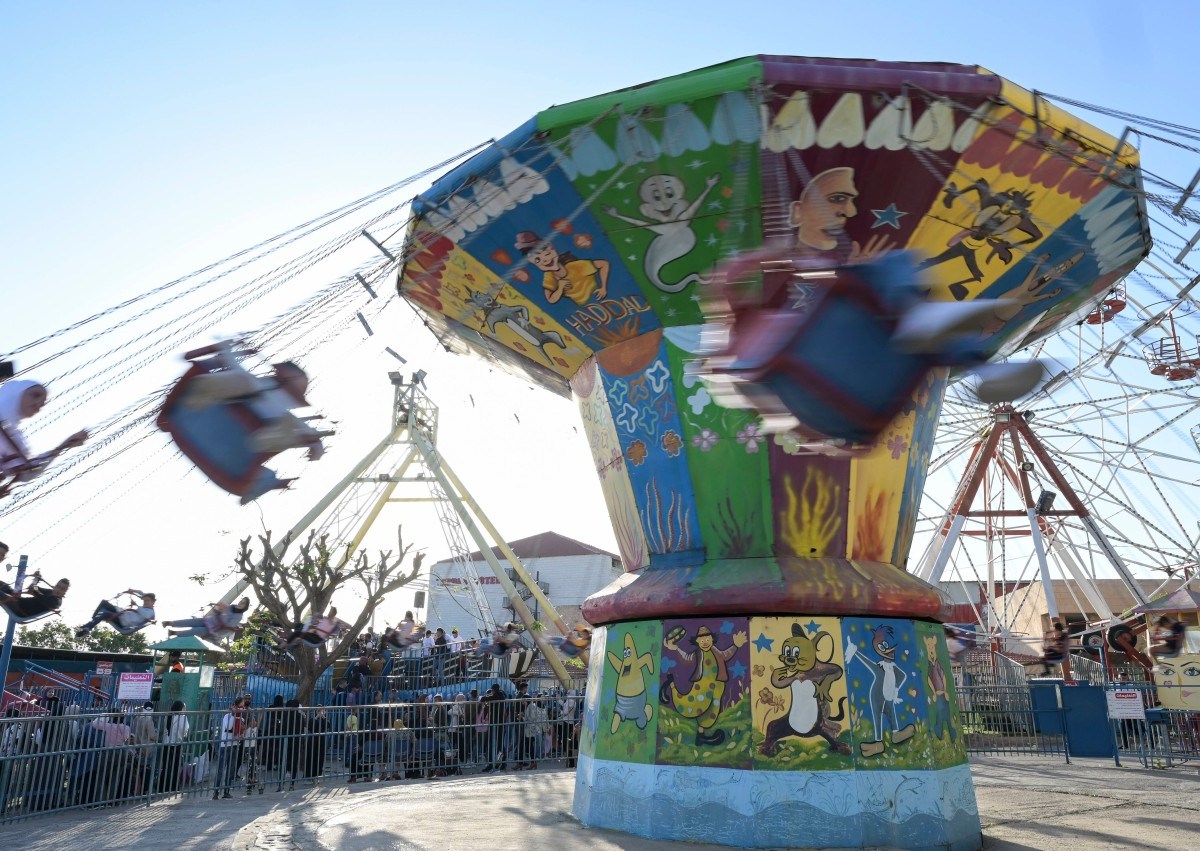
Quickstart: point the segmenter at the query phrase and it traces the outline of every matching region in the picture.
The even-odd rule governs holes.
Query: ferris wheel
[[[1084,309],[1061,332],[1021,351],[1021,356],[1042,359],[1047,381],[1031,396],[1011,406],[989,406],[976,401],[967,381],[950,384],[941,417],[913,542],[913,570],[928,581],[948,583],[953,597],[970,600],[975,621],[989,634],[1034,644],[1038,637],[1018,625],[1032,623],[1028,590],[1041,585],[1048,615],[1056,617],[1060,610],[1088,614],[1095,619],[1085,631],[1085,639],[1098,632],[1098,625],[1119,620],[1122,612],[1200,574],[1200,170],[1194,156],[1200,130],[1064,99],[1051,99],[1128,123],[1123,137],[1139,144],[1145,162],[1160,163],[1192,179],[1165,177],[1159,169],[1144,171],[1145,185],[1140,188],[1155,246],[1148,257],[1097,304]],[[1123,585],[1123,595],[1100,586]],[[953,594],[955,583],[968,593]]]
[[[988,406],[976,401],[965,381],[952,385],[947,393],[916,532],[913,553],[923,553],[915,571],[928,580],[987,589],[974,613],[987,633],[1019,639],[1033,603],[1022,591],[1041,581],[1051,616],[1062,610],[1086,613],[1106,622],[1155,593],[1147,584],[1169,586],[1192,575],[1200,555],[1200,355],[1197,345],[1200,311],[1173,274],[1151,260],[1118,286],[1097,306],[1062,332],[1021,353],[1042,359],[1048,380],[1034,395],[1013,406]],[[1126,595],[1101,589],[1116,579],[1125,586]]]

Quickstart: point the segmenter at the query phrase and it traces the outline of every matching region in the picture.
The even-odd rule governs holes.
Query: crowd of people
[[[299,782],[313,785],[328,777],[352,783],[442,777],[472,771],[487,772],[538,768],[540,762],[553,759],[573,767],[579,743],[582,700],[574,691],[532,694],[522,682],[508,695],[496,684],[481,693],[472,688],[446,699],[437,694],[420,703],[398,703],[379,690],[362,703],[353,704],[345,687],[335,694],[332,706],[307,708],[277,695],[270,706],[255,706],[251,695],[238,696],[224,712],[195,713],[176,700],[169,712],[154,712],[151,702],[122,711],[85,715],[77,705],[64,706],[56,695],[44,697],[40,714],[23,716],[11,706],[0,723],[0,816],[17,807],[35,811],[77,806],[104,807],[143,797],[201,788],[215,800],[294,789]]]
[[[268,709],[256,712],[241,698],[221,718],[216,737],[218,752],[212,799],[232,798],[233,790],[244,786],[246,796],[273,783],[277,791],[294,788],[297,781],[315,784],[324,774],[344,775],[349,783],[450,776],[473,768],[482,771],[536,769],[540,760],[561,759],[573,767],[578,744],[582,703],[572,691],[555,697],[545,693],[531,695],[523,683],[511,697],[495,684],[481,695],[474,689],[448,700],[437,694],[419,703],[394,703],[378,690],[364,703],[353,704],[344,686],[335,693],[333,706],[307,709],[278,695]]]
[[[21,790],[21,804],[31,810],[46,810],[69,806],[104,806],[113,801],[138,797],[151,791],[152,776],[168,777],[166,770],[155,771],[155,753],[160,742],[171,743],[171,728],[155,718],[151,702],[130,710],[83,716],[78,705],[66,705],[53,693],[42,701],[43,714],[22,717],[20,708],[10,705],[0,726],[0,757],[9,758],[0,778],[0,810],[7,812],[11,802],[11,790]],[[161,784],[157,791],[170,791]]]

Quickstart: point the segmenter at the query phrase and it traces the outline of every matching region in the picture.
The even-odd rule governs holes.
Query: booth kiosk
[[[154,655],[153,670],[155,674],[157,690],[154,701],[158,711],[169,711],[175,700],[182,700],[188,711],[203,711],[210,708],[210,695],[214,682],[215,671],[224,650],[218,646],[196,636],[180,636],[149,646]],[[181,672],[170,670],[177,658],[185,670]]]

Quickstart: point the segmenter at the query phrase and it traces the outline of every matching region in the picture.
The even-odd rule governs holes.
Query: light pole
[[[6,687],[16,624],[16,619],[10,612],[2,648],[0,651],[0,692],[4,691]],[[27,570],[28,556],[22,554],[19,559],[14,586],[14,593],[19,595],[22,589]]]

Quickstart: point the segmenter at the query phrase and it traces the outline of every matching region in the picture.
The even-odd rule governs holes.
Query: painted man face
[[[559,267],[559,255],[555,248],[550,244],[546,244],[539,250],[528,255],[531,263],[540,270],[545,271],[551,271]]]
[[[854,201],[859,196],[854,181],[854,171],[850,168],[841,167],[824,171],[814,177],[798,200],[792,203],[790,211],[790,223],[797,228],[797,239],[800,244],[822,251],[828,251],[836,248],[845,228],[846,221],[858,213]]]
[[[713,647],[713,637],[710,635],[701,635],[696,640],[697,647],[702,651],[707,652]]]

